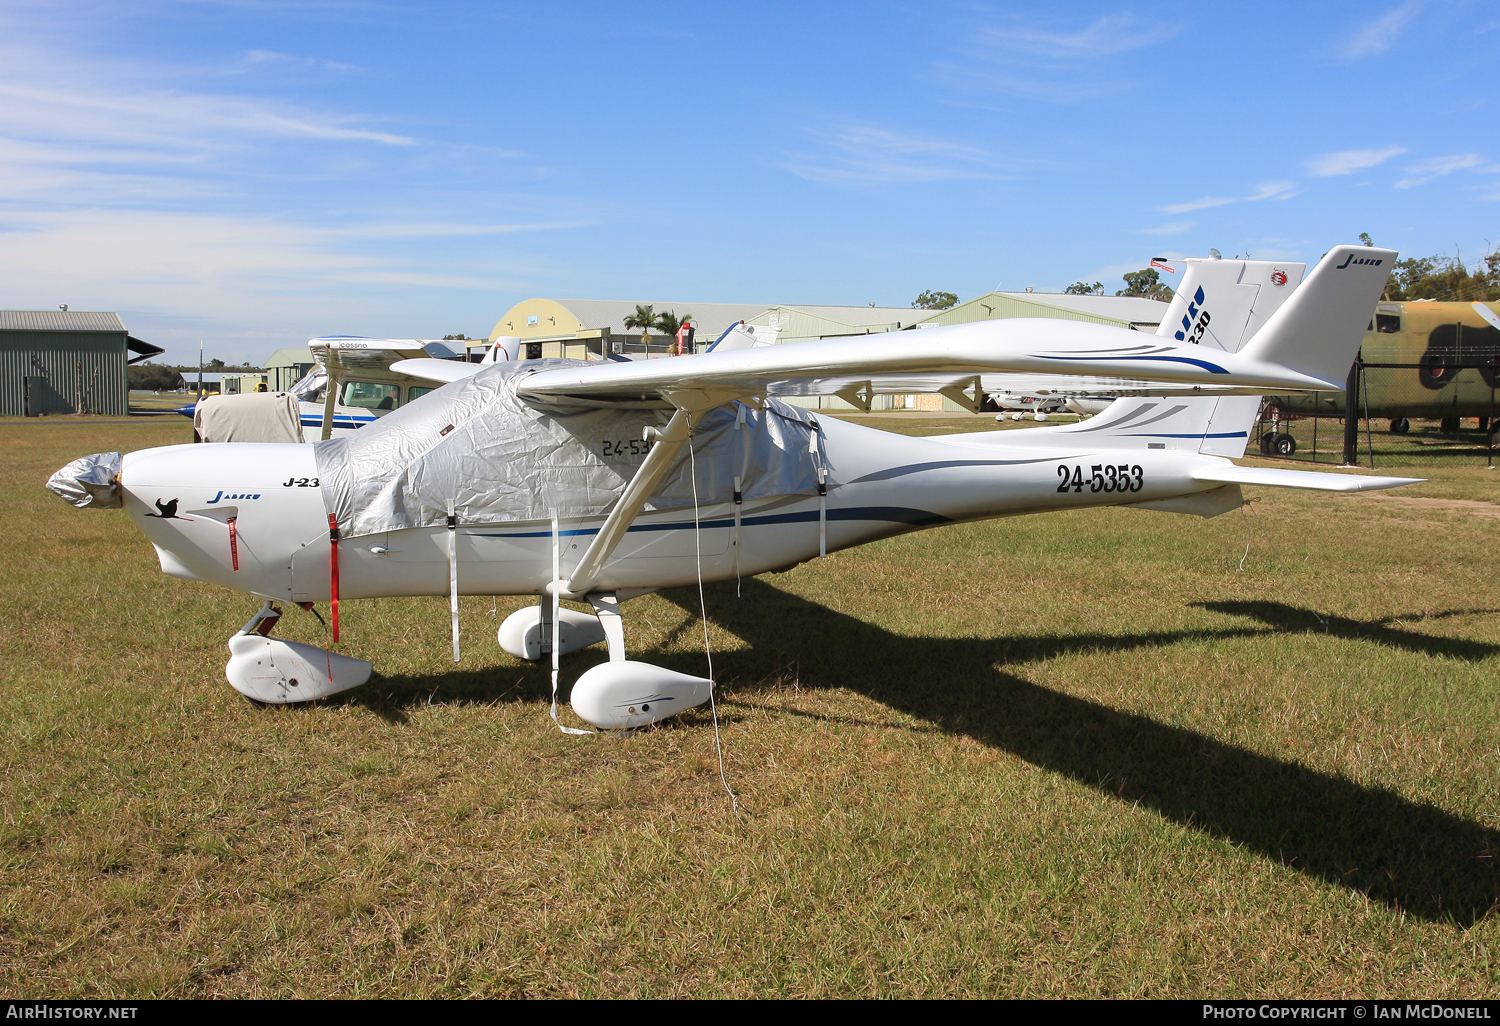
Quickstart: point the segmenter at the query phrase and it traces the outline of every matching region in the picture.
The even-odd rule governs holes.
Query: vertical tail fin
[[[1395,251],[1357,245],[1342,245],[1329,251],[1297,290],[1243,348],[1245,354],[1262,361],[1279,364],[1330,382],[1343,382],[1364,338],[1365,327],[1384,287],[1397,255]]]
[[[1190,341],[1232,353],[1238,352],[1259,330],[1301,283],[1306,267],[1302,263],[1192,258],[1184,261],[1183,277],[1156,334],[1180,343]]]
[[[1300,284],[1306,267],[1303,263],[1192,258],[1181,262],[1182,278],[1156,335],[1178,342],[1190,342],[1232,353],[1238,352],[1271,318]],[[1092,428],[1108,435],[1115,423],[1121,435],[1158,437],[1174,447],[1196,444],[1200,452],[1236,458],[1243,455],[1261,399],[1255,396],[1161,398],[1124,397],[1111,404],[1109,421]]]

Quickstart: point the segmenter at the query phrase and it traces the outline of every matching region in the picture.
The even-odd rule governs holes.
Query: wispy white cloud
[[[352,227],[327,229],[330,237],[399,238],[442,238],[501,235],[579,228],[595,224],[591,219],[509,224],[481,224],[421,222],[413,223],[379,223]]]
[[[1288,199],[1298,194],[1294,182],[1288,181],[1273,181],[1259,184],[1250,196],[1244,197],[1245,201],[1252,202],[1269,199],[1274,200],[1283,200]]]
[[[1195,227],[1196,222],[1190,221],[1176,221],[1152,228],[1138,230],[1138,234],[1159,235],[1172,235],[1185,233]]]
[[[1484,163],[1483,158],[1475,154],[1465,154],[1439,157],[1419,162],[1407,168],[1408,176],[1395,182],[1395,188],[1405,189],[1420,185],[1461,170],[1481,168]]]
[[[820,145],[820,152],[789,153],[782,166],[793,174],[812,181],[845,184],[913,183],[977,179],[998,179],[1004,177],[1001,159],[987,150],[954,141],[906,133],[869,125],[853,125],[814,137]]]
[[[1144,21],[1130,15],[1111,15],[1071,28],[1053,29],[1018,20],[978,27],[958,59],[938,63],[937,70],[940,77],[964,91],[997,93],[1047,103],[1079,103],[1128,88],[1140,69],[1130,62],[1110,64],[1112,58],[1146,49],[1179,35],[1185,26],[1162,21]]]
[[[1310,159],[1305,162],[1309,172],[1316,177],[1326,177],[1344,175],[1376,166],[1408,151],[1398,144],[1378,149],[1345,150],[1321,155]]]
[[[1158,208],[1161,212],[1173,214],[1184,213],[1223,206],[1239,202],[1238,198],[1232,197],[1205,197],[1200,199],[1183,203],[1170,205]]]
[[[1165,206],[1157,209],[1164,213],[1177,214],[1219,207],[1241,202],[1255,202],[1268,199],[1286,200],[1297,194],[1294,183],[1289,181],[1274,181],[1260,184],[1249,196],[1231,197],[1206,197],[1193,201]]]
[[[1422,4],[1416,0],[1408,0],[1408,2],[1365,25],[1345,41],[1340,49],[1342,56],[1351,59],[1357,59],[1385,52],[1393,45],[1403,29],[1421,10]]]
[[[1144,23],[1130,15],[1102,16],[1084,27],[1071,31],[1050,31],[1025,25],[991,26],[980,30],[979,37],[984,44],[997,49],[1019,52],[1032,59],[1043,58],[1071,60],[1120,54],[1148,47],[1176,36],[1183,31],[1181,26],[1163,22]]]
[[[466,304],[483,310],[497,291],[531,289],[550,264],[526,236],[593,225],[589,203],[496,193],[494,186],[516,154],[420,138],[380,111],[365,112],[318,100],[289,100],[259,92],[255,67],[270,72],[282,87],[288,71],[304,67],[344,71],[328,62],[265,50],[216,64],[177,65],[97,56],[86,60],[43,39],[24,46],[0,30],[0,306],[32,307],[53,302],[120,311],[151,327],[151,340],[173,346],[181,332],[220,337],[225,358],[262,358],[271,338],[282,346],[325,330],[397,334],[432,320],[428,334]],[[481,165],[488,191],[475,191],[470,204],[408,188],[382,193],[392,179],[470,183]],[[445,330],[488,328],[470,321]]]
[[[247,291],[303,293],[332,281],[362,284],[406,284],[451,288],[496,288],[495,281],[468,274],[445,274],[413,270],[400,256],[356,244],[364,238],[438,238],[474,234],[513,234],[589,223],[518,225],[389,224],[326,226],[271,219],[188,212],[89,210],[0,214],[0,276],[12,282],[18,277],[56,273],[99,283],[140,285],[172,293],[181,286],[212,287],[251,283]]]
[[[401,247],[376,247],[367,240],[370,233],[442,235],[445,225],[327,227],[280,218],[230,216],[205,213],[94,209],[0,214],[0,307],[68,302],[80,308],[121,310],[135,331],[156,343],[176,348],[206,334],[223,357],[261,359],[274,346],[296,344],[315,334],[332,331],[376,334],[429,333],[452,317],[454,303],[472,295],[524,290],[539,272],[534,262],[515,255],[503,261],[476,258],[471,251],[445,259],[439,246],[414,255]],[[469,324],[463,330],[486,330],[489,324]]]
[[[94,138],[162,140],[169,136],[209,134],[217,137],[229,130],[275,136],[378,143],[406,147],[416,142],[412,137],[356,126],[371,119],[358,115],[322,115],[249,98],[176,92],[124,92],[112,89],[62,89],[0,81],[0,129],[22,130],[52,139],[70,132],[85,132]]]
[[[255,49],[245,52],[244,64],[250,66],[261,64],[295,64],[342,72],[359,70],[353,65],[321,58],[302,56],[266,50]]]

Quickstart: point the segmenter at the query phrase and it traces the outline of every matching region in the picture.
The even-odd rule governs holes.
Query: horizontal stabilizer
[[[1426,479],[1421,479],[1311,472],[1264,468],[1244,467],[1230,465],[1202,468],[1194,471],[1192,477],[1197,481],[1259,485],[1329,491],[1352,492],[1386,489],[1420,482]]]
[[[467,377],[485,368],[483,364],[469,363],[438,359],[424,358],[401,360],[391,365],[390,370],[396,373],[440,383],[447,383]]]

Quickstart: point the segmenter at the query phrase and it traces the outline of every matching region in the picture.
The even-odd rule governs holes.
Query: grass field
[[[1494,595],[1500,472],[1469,464],[1436,467],[1431,482],[1385,496],[1254,491],[1250,510],[1209,521],[1148,511],[1096,510],[942,528],[857,549],[780,574],[707,589],[727,772],[743,806],[737,815],[719,783],[710,719],[700,712],[631,737],[564,738],[546,719],[547,673],[499,653],[493,630],[519,599],[463,601],[464,662],[451,663],[445,599],[347,603],[343,651],[375,660],[379,675],[365,687],[311,707],[256,708],[224,683],[225,640],[255,610],[254,600],[160,574],[150,547],[119,511],[74,511],[41,488],[47,475],[78,454],[188,441],[185,419],[0,421],[0,560],[5,613],[0,658],[0,990],[13,997],[124,996],[1494,996],[1500,988],[1500,761],[1500,598]],[[646,596],[625,606],[632,655],[695,673],[705,669],[695,591]],[[875,423],[913,433],[995,426],[992,419],[890,417]],[[318,621],[293,610],[277,634],[322,643]],[[605,655],[591,650],[563,661],[566,682]]]

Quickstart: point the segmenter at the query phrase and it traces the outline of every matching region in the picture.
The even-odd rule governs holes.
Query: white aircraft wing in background
[[[866,399],[872,394],[961,391],[976,386],[979,375],[1001,373],[1047,377],[1067,376],[1085,387],[1100,378],[1144,388],[1152,382],[1167,382],[1219,389],[1330,389],[1336,383],[1249,356],[1160,343],[1155,337],[1090,323],[1036,319],[1009,319],[929,329],[916,340],[905,333],[706,354],[693,358],[541,370],[519,386],[518,393],[527,400],[558,405],[615,406],[623,403],[680,405],[667,395],[673,394],[701,408],[743,396],[857,395]],[[688,392],[701,393],[702,401],[686,400]]]
[[[1076,391],[1097,391],[1100,379],[1144,389],[1167,383],[1224,391],[1341,390],[1350,352],[1362,337],[1364,324],[1388,277],[1396,252],[1361,246],[1335,247],[1236,353],[1189,342],[1174,344],[1124,329],[1082,322],[1035,319],[994,320],[902,333],[706,354],[687,360],[663,360],[541,370],[517,387],[521,397],[543,404],[582,406],[656,405],[707,408],[739,397],[837,395],[866,409],[873,393],[939,392],[956,399],[965,395],[975,410],[982,399],[981,375],[995,374],[1078,378]]]

